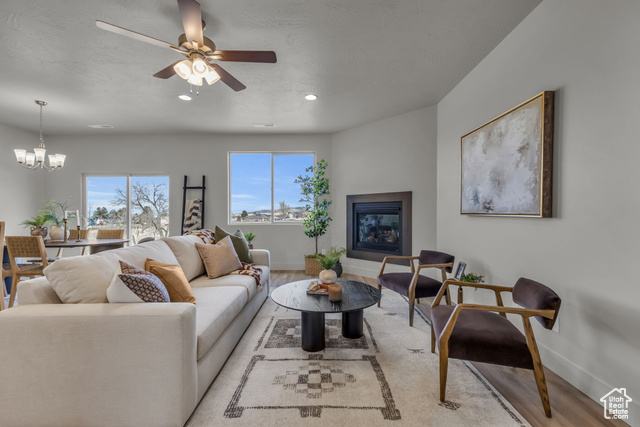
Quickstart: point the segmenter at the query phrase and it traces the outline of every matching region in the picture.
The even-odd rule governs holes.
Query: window
[[[229,223],[241,222],[252,223],[300,223],[306,211],[303,203],[299,202],[301,195],[299,185],[294,183],[297,177],[306,173],[305,169],[314,165],[315,153],[263,153],[229,153],[229,192],[230,196],[229,209]]]
[[[133,244],[137,243],[141,238],[148,237],[160,238],[168,236],[169,230],[169,176],[117,175],[102,176],[94,175],[84,175],[84,226],[88,227],[91,237],[95,237],[97,229],[125,229],[125,238],[131,239]]]

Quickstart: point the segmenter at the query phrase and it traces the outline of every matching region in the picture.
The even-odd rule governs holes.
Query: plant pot
[[[49,234],[52,241],[61,241],[65,240],[64,231],[65,231],[64,226],[63,226],[56,225],[52,226],[50,231]],[[67,237],[66,235],[67,239],[69,235],[69,231],[67,229]]]
[[[324,270],[320,271],[319,275],[319,279],[325,284],[330,284],[334,283],[337,278],[337,274],[334,270],[328,269],[330,270]]]
[[[250,249],[254,249],[254,245],[252,243],[248,243],[249,250]]]
[[[304,271],[306,275],[317,277],[322,270],[322,268],[316,258],[306,258],[305,256],[305,269]]]
[[[31,236],[40,236],[44,239],[47,236],[48,232],[47,227],[37,226],[35,226],[30,228],[30,232]]]
[[[332,270],[336,272],[338,278],[339,277],[341,276],[343,272],[343,268],[340,262],[341,261],[337,261]]]

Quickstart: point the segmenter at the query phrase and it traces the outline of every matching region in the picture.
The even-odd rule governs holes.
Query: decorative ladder
[[[202,191],[201,200],[201,228],[204,228],[205,208],[205,188],[206,190],[205,181],[205,175],[202,176],[202,186],[188,186],[188,177],[186,174],[184,177],[183,193],[182,216],[181,234],[184,234],[185,230],[184,228],[185,216],[187,190],[198,190],[198,189]]]

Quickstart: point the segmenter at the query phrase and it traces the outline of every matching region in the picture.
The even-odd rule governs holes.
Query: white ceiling
[[[37,132],[39,110],[33,99],[42,99],[50,104],[44,109],[44,134],[142,133],[252,133],[322,133],[333,132],[437,103],[542,1],[538,0],[200,0],[206,25],[205,33],[222,50],[275,50],[278,60],[277,64],[220,63],[248,88],[236,93],[221,82],[200,88],[200,95],[190,102],[178,100],[177,94],[188,92],[188,84],[177,76],[165,81],[151,75],[182,57],[177,53],[101,30],[94,25],[97,18],[174,44],[183,30],[176,0],[1,0],[0,5],[0,122]],[[88,129],[89,124],[110,124],[116,128],[108,130]],[[275,123],[275,129],[253,128],[252,123]],[[302,97],[315,92],[320,98],[312,103]]]

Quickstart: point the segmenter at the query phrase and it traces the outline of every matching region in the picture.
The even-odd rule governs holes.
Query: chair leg
[[[3,277],[1,282],[2,288],[0,294],[0,311],[5,309],[5,304],[4,300],[6,295],[6,290],[4,278]]]
[[[431,352],[434,353],[435,353],[436,340],[435,333],[433,327],[433,325],[431,325]]]
[[[17,289],[17,286],[19,282],[19,277],[21,276],[15,275],[13,277],[11,289],[10,298],[8,307],[10,308],[13,307],[15,301]]]
[[[382,292],[382,287],[379,283],[378,286],[378,288],[380,292],[381,294]],[[378,300],[377,306],[380,307],[381,305],[381,300]]]
[[[60,258],[61,257],[63,252],[63,248],[59,248],[56,255],[56,258]]]
[[[418,298],[416,298],[416,303],[419,304],[420,304],[420,299]]]
[[[409,324],[411,328],[413,325],[414,316],[415,308],[415,296],[411,295],[409,297]]]
[[[529,319],[524,316],[523,321],[528,346],[533,360],[534,375],[536,383],[546,416],[550,419],[552,417],[550,405],[550,401],[544,373],[544,369],[542,364],[537,345]]]
[[[439,354],[440,376],[440,401],[443,402],[445,401],[446,387],[447,380],[448,362],[448,349],[441,346],[439,349]]]

